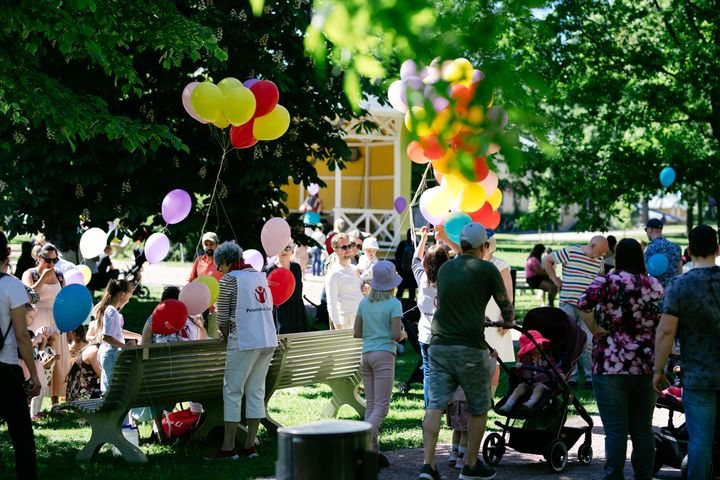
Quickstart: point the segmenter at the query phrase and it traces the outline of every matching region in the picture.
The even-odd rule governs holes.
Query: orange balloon
[[[437,136],[432,134],[424,137],[419,140],[422,146],[424,155],[431,160],[435,160],[443,157],[445,153],[445,149],[439,140]]]
[[[432,159],[426,157],[423,152],[423,148],[419,141],[411,141],[408,145],[406,151],[408,156],[412,162],[419,164],[425,164],[429,163]]]
[[[469,104],[472,99],[473,94],[469,88],[463,85],[459,84],[453,84],[451,87],[451,97],[455,100],[456,104],[455,107],[456,111],[460,113],[466,111]]]
[[[453,164],[456,160],[455,152],[449,149],[444,156],[438,159],[432,161],[433,168],[438,172],[444,175],[450,173]]]

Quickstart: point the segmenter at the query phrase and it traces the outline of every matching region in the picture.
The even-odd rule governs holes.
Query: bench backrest
[[[226,344],[215,340],[146,345],[127,347],[120,352],[102,410],[110,409],[118,405],[125,405],[129,407],[158,406],[184,401],[200,401],[221,398],[226,356]],[[274,353],[266,381],[266,396],[278,389],[307,385],[337,378],[358,376],[362,344],[361,340],[352,338],[352,330],[333,330],[335,331],[311,332],[278,336],[279,344]]]

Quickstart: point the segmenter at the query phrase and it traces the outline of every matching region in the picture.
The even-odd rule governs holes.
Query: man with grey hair
[[[591,387],[592,363],[592,341],[593,335],[580,317],[581,313],[577,306],[578,300],[596,277],[604,272],[603,258],[609,247],[606,237],[598,235],[592,237],[586,245],[574,245],[555,251],[543,258],[543,266],[550,279],[559,288],[559,307],[575,320],[587,335],[587,339],[584,352],[581,358],[584,373],[586,389]],[[570,383],[577,386],[578,376],[578,366],[576,365],[572,373]],[[555,266],[558,262],[562,265],[562,282],[558,277],[555,271]]]
[[[495,478],[495,470],[485,465],[477,458],[481,440],[484,435],[488,412],[492,405],[490,358],[484,338],[485,312],[488,301],[493,297],[500,308],[506,326],[511,326],[514,320],[514,311],[499,271],[493,264],[482,259],[489,246],[486,230],[481,224],[474,222],[462,228],[460,236],[461,254],[453,260],[445,262],[438,271],[437,288],[437,307],[432,324],[432,336],[429,349],[430,379],[429,386],[429,399],[423,423],[424,451],[424,463],[418,478],[436,480],[440,477],[435,465],[435,452],[442,414],[458,386],[462,387],[467,399],[470,416],[468,427],[468,444],[465,464],[459,478],[469,480]]]

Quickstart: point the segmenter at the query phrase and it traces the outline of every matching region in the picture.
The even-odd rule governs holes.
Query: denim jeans
[[[110,381],[120,350],[118,347],[107,345],[109,344],[102,344],[99,350],[98,355],[101,371],[100,386],[101,392],[103,396],[109,387]]]
[[[718,412],[720,391],[689,388],[684,388],[682,396],[687,428],[689,436],[688,453],[688,480],[707,480],[711,465],[713,444]]]
[[[322,256],[323,250],[318,247],[314,247],[311,251],[312,259],[312,271],[313,275],[317,276],[321,276],[323,272],[323,265]]]
[[[652,388],[652,375],[592,375],[595,396],[605,433],[606,462],[604,468],[605,474],[604,478],[609,480],[622,479],[626,456],[628,434],[630,434],[633,448],[631,458],[635,480],[652,479],[655,453],[655,441],[652,425],[653,412],[657,395]]]
[[[428,354],[429,344],[418,342],[419,343],[422,362],[423,376],[423,385],[424,403],[425,409],[427,409],[429,398],[429,359]]]
[[[575,366],[572,371],[570,381],[578,382],[578,371],[581,363],[582,365],[585,380],[589,382],[592,372],[592,343],[593,335],[580,317],[578,308],[575,304],[565,303],[560,303],[559,307],[575,320],[578,325],[586,334],[587,338],[584,350],[579,362]]]

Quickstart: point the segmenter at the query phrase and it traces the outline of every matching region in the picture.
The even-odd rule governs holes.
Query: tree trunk
[[[688,237],[693,227],[694,220],[694,216],[693,211],[695,206],[692,200],[688,199],[687,205],[686,216],[686,233]]]
[[[697,222],[699,224],[703,224],[704,222],[704,211],[703,196],[701,191],[699,187],[697,190],[697,205],[698,209]]]
[[[642,220],[643,226],[646,225],[649,219],[649,206],[647,197],[645,197],[642,202]]]

